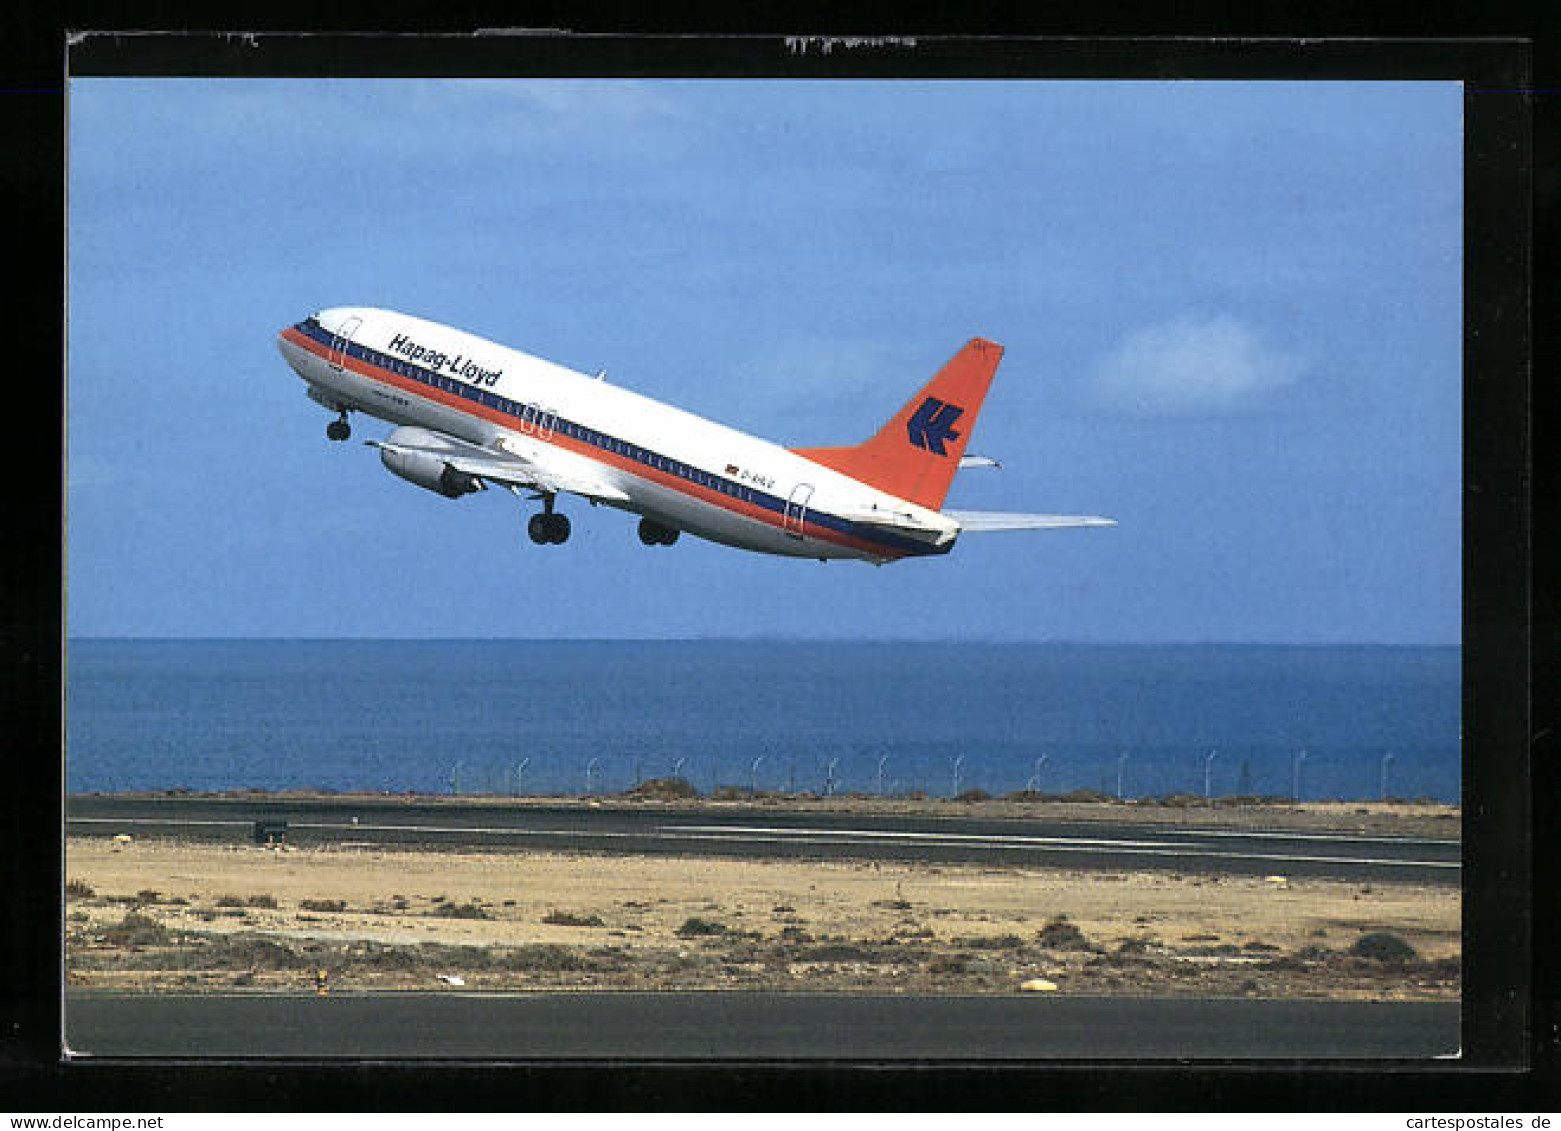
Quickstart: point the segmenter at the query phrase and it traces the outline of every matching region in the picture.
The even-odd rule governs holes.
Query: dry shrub
[[[1401,965],[1417,961],[1420,956],[1411,945],[1396,935],[1388,932],[1378,932],[1362,936],[1348,949],[1352,955],[1394,965]]]
[[[483,907],[474,902],[459,904],[447,902],[440,904],[435,913],[439,917],[462,919],[488,919],[492,917]]]
[[[1044,948],[1055,950],[1093,950],[1092,944],[1078,927],[1067,920],[1065,916],[1058,916],[1048,923],[1038,932],[1037,941]]]
[[[675,932],[681,936],[710,936],[726,934],[728,930],[726,926],[718,922],[697,917],[689,917]]]

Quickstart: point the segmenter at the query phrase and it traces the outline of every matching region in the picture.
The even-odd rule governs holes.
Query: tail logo
[[[907,428],[910,444],[940,456],[947,456],[944,443],[958,440],[962,434],[953,430],[953,425],[963,413],[963,408],[943,402],[933,397],[927,397],[907,421]]]

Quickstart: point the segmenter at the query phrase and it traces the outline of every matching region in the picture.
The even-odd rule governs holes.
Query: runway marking
[[[152,825],[197,826],[252,827],[256,822],[252,820],[204,820],[186,819],[172,820],[153,818],[111,818],[67,817],[66,824]]]
[[[682,832],[753,834],[781,836],[830,836],[915,842],[954,843],[965,842],[1049,845],[1169,847],[1168,842],[1152,840],[1140,841],[1074,837],[1046,837],[1015,834],[977,834],[946,832],[927,832],[912,830],[881,830],[791,827],[763,827],[724,825],[668,825],[657,828],[659,832],[677,834]]]
[[[1227,852],[1196,845],[1170,846],[1155,842],[1065,840],[1061,839],[981,837],[971,834],[947,834],[961,839],[950,846],[998,851],[1027,850],[1039,852],[1114,852],[1119,854],[1293,863],[1317,863],[1460,869],[1462,862],[1340,856]],[[901,834],[869,830],[726,829],[719,826],[683,826],[667,835],[673,839],[746,841],[778,844],[857,845],[875,843],[924,844],[942,834]],[[805,836],[786,835],[802,831]]]
[[[795,827],[763,827],[712,825],[658,826],[659,830],[758,832],[780,834],[827,834],[867,837],[894,837],[939,840],[1009,840],[1017,842],[1121,845],[1158,845],[1165,841],[1132,841],[1076,837],[1039,837],[1003,834],[973,834],[903,830],[868,830]],[[1332,843],[1408,845],[1458,847],[1462,841],[1446,839],[1273,831],[1165,828],[1153,830],[1156,836],[1179,838],[1205,837],[1231,839],[1318,841]],[[325,830],[354,828],[384,831],[470,832],[491,834],[538,835],[629,836],[649,834],[546,829],[539,830],[483,826],[392,825],[291,821],[290,827]],[[254,825],[255,819],[232,820],[123,817],[67,817],[67,824],[112,824],[223,827],[245,827]]]
[[[1309,840],[1333,842],[1421,845],[1456,847],[1462,842],[1454,839],[1420,838],[1383,835],[1378,836],[1280,831],[1250,831],[1215,829],[1166,829],[1167,834],[1175,836],[1202,836],[1238,839],[1242,838],[1288,840]]]
[[[401,825],[357,823],[309,822],[287,820],[287,828],[326,831],[393,832],[527,836],[553,836],[599,838],[629,838],[648,835],[635,832],[593,831],[560,829],[527,829],[507,827],[471,826]],[[143,818],[73,818],[67,818],[67,824],[81,824],[85,823],[115,825],[183,827],[192,826],[251,827],[257,822],[251,820],[207,820]]]
[[[644,833],[566,829],[527,829],[510,827],[354,824],[290,822],[288,828],[367,832],[395,832],[490,835],[503,836],[553,836],[612,839],[644,836]]]
[[[574,829],[524,829],[508,827],[365,824],[290,821],[289,828],[325,831],[572,838],[577,839],[650,839],[783,844],[860,846],[873,844],[936,845],[992,851],[1073,852],[1107,852],[1129,855],[1258,861],[1281,863],[1318,863],[1460,870],[1462,862],[1341,856],[1227,852],[1196,844],[1081,838],[1061,838],[905,831],[694,825],[659,826],[652,832],[591,831]],[[246,820],[169,820],[153,818],[82,818],[68,818],[67,824],[184,827],[249,827],[255,822]]]

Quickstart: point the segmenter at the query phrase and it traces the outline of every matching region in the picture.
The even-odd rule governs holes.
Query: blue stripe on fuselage
[[[556,416],[549,430],[723,495],[755,505],[785,517],[787,500],[713,474],[616,437]],[[295,330],[331,351],[340,350],[350,357],[510,416],[518,422],[528,405],[417,365],[408,360],[341,339],[323,328],[312,318],[296,324]],[[934,546],[811,508],[806,508],[806,522],[909,555],[925,556],[947,553],[951,546]]]

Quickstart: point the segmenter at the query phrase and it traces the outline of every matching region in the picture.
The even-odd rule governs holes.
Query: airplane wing
[[[546,456],[547,449],[540,447],[531,455],[485,448],[420,428],[417,443],[397,438],[409,429],[398,429],[388,441],[368,440],[368,445],[399,454],[414,454],[435,457],[459,472],[513,489],[533,489],[548,493],[572,493],[596,502],[625,502],[630,497],[619,488],[584,469],[571,466]]]
[[[962,531],[975,533],[992,531],[1112,526],[1116,525],[1115,520],[1094,516],[1080,516],[949,510],[942,513],[959,523]]]

